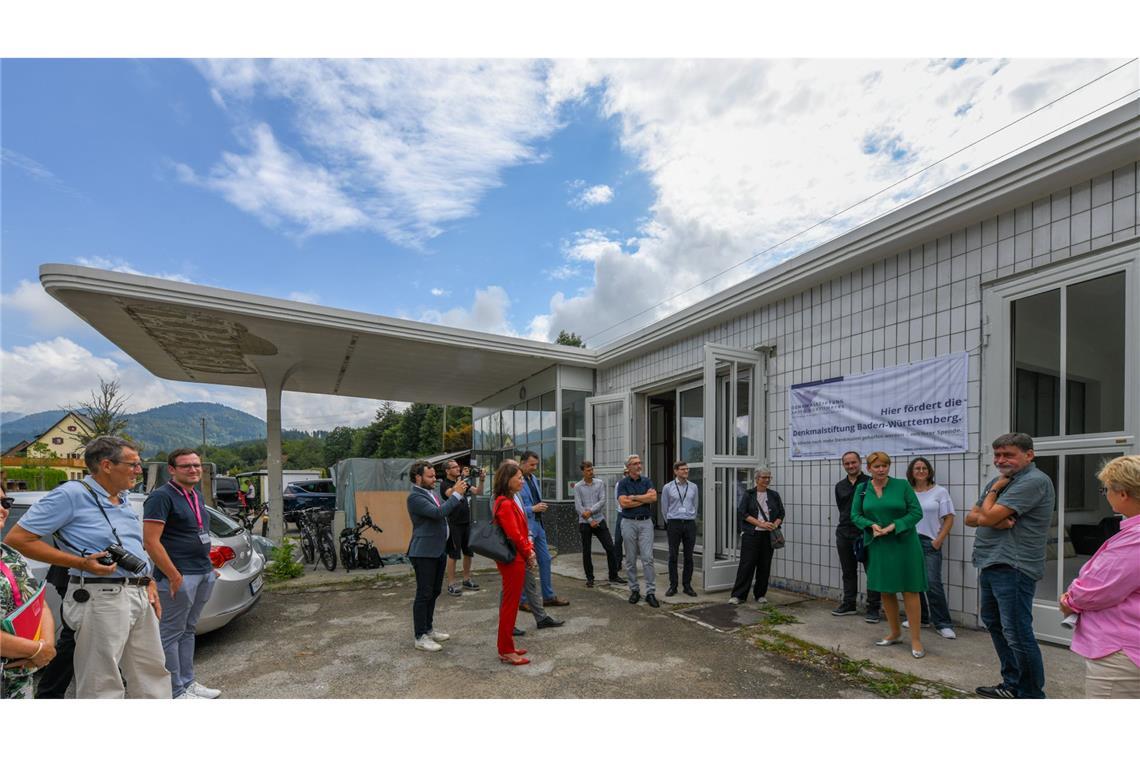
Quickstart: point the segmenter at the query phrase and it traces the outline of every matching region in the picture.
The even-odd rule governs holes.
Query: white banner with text
[[[845,451],[856,450],[863,454],[878,450],[894,455],[959,453],[967,450],[967,397],[968,353],[960,353],[857,375],[833,378],[790,386],[788,399],[791,460],[839,459]]]

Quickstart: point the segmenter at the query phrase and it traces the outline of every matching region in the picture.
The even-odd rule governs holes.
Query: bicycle
[[[261,524],[261,534],[263,537],[267,536],[268,530],[268,520],[263,519],[268,513],[269,503],[264,503],[254,506],[244,504],[235,511],[231,511],[227,510],[226,513],[238,522],[252,535],[254,531],[254,527],[260,520]]]
[[[302,554],[304,564],[315,563],[316,559],[316,535],[315,528],[311,523],[305,509],[301,510],[296,513],[295,521],[300,537],[299,541]]]
[[[340,534],[340,553],[341,561],[347,572],[358,567],[365,569],[374,569],[385,566],[383,560],[372,541],[363,537],[361,533],[370,528],[378,532],[384,531],[374,524],[366,507],[366,513],[357,523],[355,528],[349,527],[344,528]]]
[[[317,508],[311,508],[302,511],[304,526],[302,530],[302,551],[305,553],[306,539],[310,540],[309,552],[315,553],[327,570],[332,571],[336,569],[337,563],[337,552],[331,529],[331,524],[336,511]],[[306,554],[306,560],[316,563],[310,554]]]

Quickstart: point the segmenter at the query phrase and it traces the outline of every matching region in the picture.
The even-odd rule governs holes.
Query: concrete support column
[[[274,382],[269,382],[270,378],[266,378],[265,390],[266,394],[267,450],[266,466],[268,483],[267,491],[269,507],[269,538],[280,545],[284,535],[283,504],[283,472],[281,434],[281,403],[283,378]]]

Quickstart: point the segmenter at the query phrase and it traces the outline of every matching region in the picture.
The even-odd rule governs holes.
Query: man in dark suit
[[[417,588],[413,604],[415,648],[424,651],[440,651],[440,643],[451,638],[448,634],[433,629],[433,618],[436,600],[441,594],[446,564],[446,549],[449,533],[447,516],[463,502],[468,486],[462,479],[454,487],[451,497],[442,502],[434,488],[436,477],[434,468],[430,463],[420,460],[411,465],[410,476],[413,486],[407,500],[407,508],[414,528],[407,553],[415,573]]]

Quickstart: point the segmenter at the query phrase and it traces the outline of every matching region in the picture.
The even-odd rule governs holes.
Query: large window
[[[579,463],[586,458],[585,434],[586,420],[586,399],[590,394],[584,391],[562,390],[561,424],[562,428],[562,468],[561,481],[566,498],[570,498],[572,484],[580,479]],[[551,420],[549,424],[553,425],[555,421]],[[544,421],[544,429],[548,423]]]
[[[1034,437],[1037,467],[1053,481],[1057,496],[1047,547],[1045,574],[1036,588],[1034,625],[1039,638],[1067,643],[1072,633],[1061,628],[1056,599],[1098,547],[1118,528],[1118,521],[1099,492],[1095,474],[1105,461],[1121,454],[1136,454],[1140,419],[1140,316],[1137,294],[1140,254],[1135,248],[1100,254],[993,284],[984,295],[985,324],[993,328],[982,357],[983,372],[980,447],[984,453],[995,436],[1015,429]],[[988,454],[983,459],[983,480],[994,475]]]
[[[1122,431],[1125,424],[1125,272],[1118,272],[1013,300],[1011,305],[1012,373],[1012,428],[1038,438]]]

